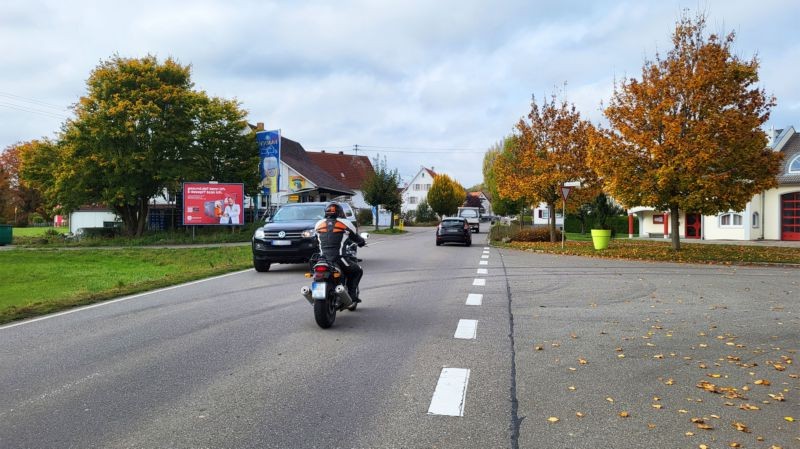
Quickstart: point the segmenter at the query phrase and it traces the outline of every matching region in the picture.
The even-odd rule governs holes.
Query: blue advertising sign
[[[260,158],[260,164],[259,168],[261,181],[260,185],[264,194],[268,196],[272,193],[277,193],[278,191],[280,172],[280,130],[262,131],[256,133],[256,140],[258,145]]]

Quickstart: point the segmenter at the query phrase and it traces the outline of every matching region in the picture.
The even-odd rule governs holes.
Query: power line
[[[69,117],[65,115],[51,112],[43,110],[35,109],[18,105],[11,103],[0,102],[0,107],[5,107],[11,109],[29,113],[36,114],[47,117],[51,118],[68,119]]]
[[[69,109],[63,106],[57,105],[32,98],[26,97],[21,96],[9,93],[0,91],[0,97],[4,97],[18,101],[37,104],[37,105],[46,107],[61,111],[66,111]]]

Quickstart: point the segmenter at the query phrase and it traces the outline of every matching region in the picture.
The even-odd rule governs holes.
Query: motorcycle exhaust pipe
[[[352,305],[353,301],[344,285],[339,285],[335,287],[335,292],[341,303],[344,308],[348,307]]]
[[[311,289],[307,286],[303,286],[301,289],[301,295],[304,296],[307,301],[312,305],[314,304],[314,300],[312,298],[312,294]]]

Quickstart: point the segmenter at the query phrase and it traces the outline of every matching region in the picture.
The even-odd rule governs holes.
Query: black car
[[[462,217],[445,217],[436,228],[436,245],[439,246],[445,243],[453,242],[458,243],[462,243],[469,247],[472,243],[470,226],[466,219]]]
[[[324,217],[325,202],[315,202],[313,203],[292,203],[281,206],[272,218],[267,220],[266,224],[255,231],[252,241],[253,263],[255,270],[259,272],[268,272],[272,263],[307,263],[312,255],[318,252],[318,240],[314,228],[316,223]],[[340,203],[344,209],[346,218],[355,224],[355,216],[351,207],[345,203]]]

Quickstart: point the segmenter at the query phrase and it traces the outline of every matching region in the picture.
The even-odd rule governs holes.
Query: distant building
[[[337,153],[322,152],[308,152],[306,153],[312,162],[332,177],[340,181],[342,185],[352,190],[354,194],[351,199],[351,205],[355,208],[369,208],[372,207],[365,202],[362,187],[365,181],[370,175],[374,174],[374,169],[368,157],[345,154],[341,151]]]
[[[427,195],[432,185],[434,179],[437,175],[432,168],[421,167],[418,173],[412,179],[402,190],[401,195],[403,202],[401,210],[404,213],[410,211],[415,211],[420,203],[427,200]]]

